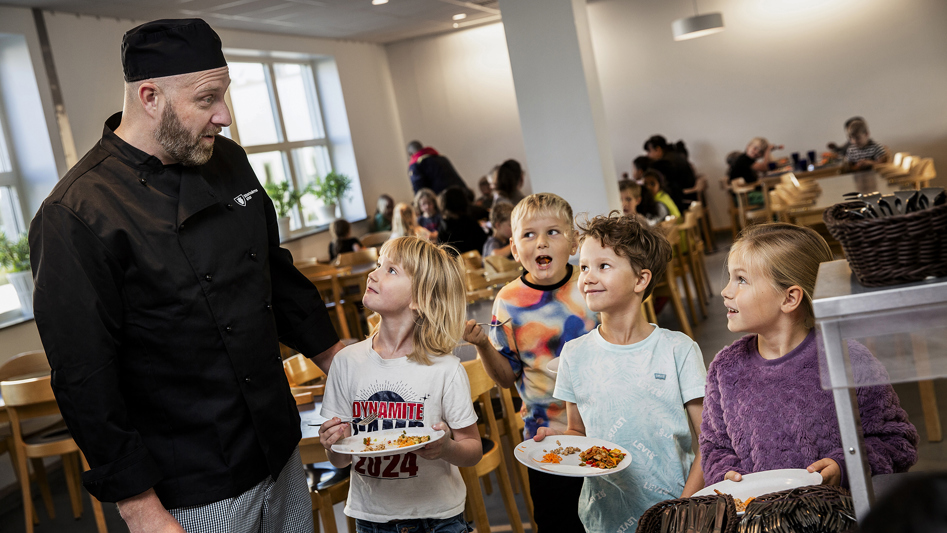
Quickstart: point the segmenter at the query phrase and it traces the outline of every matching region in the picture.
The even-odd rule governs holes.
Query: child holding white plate
[[[650,295],[657,280],[662,279],[671,256],[671,246],[659,230],[640,223],[635,216],[620,216],[617,211],[607,216],[598,216],[582,225],[579,284],[589,309],[600,314],[602,325],[584,336],[566,343],[562,351],[554,396],[566,402],[568,428],[564,433],[602,439],[627,448],[631,454],[631,465],[616,474],[585,478],[578,512],[587,532],[634,531],[641,514],[655,504],[672,498],[687,497],[703,487],[700,460],[692,451],[691,425],[699,427],[705,379],[704,363],[698,345],[683,333],[669,331],[648,323],[641,311],[642,301]],[[557,433],[553,428],[540,428],[535,441]]]
[[[812,298],[820,262],[833,261],[833,254],[824,239],[812,229],[779,223],[749,226],[730,249],[727,265],[730,280],[722,292],[728,312],[728,327],[731,331],[751,333],[720,351],[709,367],[700,443],[706,483],[713,484],[725,479],[739,482],[744,474],[786,468],[803,468],[822,474],[823,484],[846,485],[843,450],[832,392],[821,388]],[[918,436],[890,385],[857,388],[866,453],[873,475],[905,471],[916,462]],[[853,369],[857,382],[887,383],[886,371],[864,346],[855,341],[847,341]]]
[[[404,428],[410,435],[426,428],[446,431],[446,435],[413,452],[380,456],[355,456],[345,514],[356,519],[357,531],[386,532],[434,530],[446,533],[468,532],[467,524],[463,519],[466,491],[458,467],[473,466],[482,458],[482,448],[467,375],[458,358],[450,354],[463,333],[466,309],[462,264],[444,248],[412,236],[387,241],[381,248],[377,269],[370,273],[363,304],[382,318],[368,339],[344,348],[334,358],[327,380],[321,415],[330,419],[319,428],[320,439],[331,463],[339,469],[352,463],[353,455],[333,452],[332,445],[351,435],[353,426],[339,417],[363,418],[374,413],[379,418],[366,426],[357,424],[359,437],[372,435],[377,430]]]

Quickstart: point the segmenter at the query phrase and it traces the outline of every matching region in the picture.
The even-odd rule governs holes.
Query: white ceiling
[[[165,18],[202,18],[213,26],[226,28],[378,43],[387,43],[415,37],[454,31],[452,15],[463,13],[468,17],[455,23],[461,28],[500,20],[497,0],[391,0],[386,4],[374,6],[371,0],[83,0],[0,0],[0,4],[37,8],[52,11],[143,21]]]

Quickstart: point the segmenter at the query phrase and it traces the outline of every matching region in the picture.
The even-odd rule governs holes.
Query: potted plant
[[[312,189],[312,194],[323,203],[320,213],[320,219],[327,223],[336,218],[336,206],[340,204],[346,194],[352,187],[352,179],[344,174],[331,171],[322,178],[316,178],[315,182]]]
[[[0,265],[7,273],[7,278],[16,291],[23,315],[28,318],[33,318],[32,298],[33,294],[33,280],[30,268],[29,249],[27,234],[23,234],[16,240],[10,240],[4,233],[0,232]]]
[[[311,186],[300,191],[292,188],[289,181],[283,181],[281,182],[268,182],[263,186],[266,192],[273,202],[277,213],[280,236],[281,241],[289,235],[290,214],[292,210],[300,201],[304,195],[312,192]]]

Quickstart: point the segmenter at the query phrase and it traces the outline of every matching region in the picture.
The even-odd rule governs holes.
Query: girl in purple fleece
[[[708,369],[703,415],[699,440],[705,480],[708,485],[727,479],[739,482],[743,474],[783,468],[806,468],[823,476],[823,484],[846,485],[843,452],[832,392],[821,389],[816,337],[811,301],[819,263],[834,259],[827,243],[813,230],[786,224],[766,224],[748,227],[732,247],[728,259],[729,282],[722,292],[728,312],[728,327],[731,331],[751,333],[719,352]],[[890,385],[857,388],[865,446],[872,475],[905,471],[916,462],[917,433]],[[863,345],[849,340],[852,367],[861,382],[887,382],[887,372]]]

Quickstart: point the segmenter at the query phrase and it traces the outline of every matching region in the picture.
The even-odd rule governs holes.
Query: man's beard
[[[155,139],[164,149],[166,153],[178,162],[186,166],[201,166],[211,158],[214,145],[205,145],[202,141],[203,135],[217,135],[222,129],[218,127],[195,135],[188,131],[180,121],[169,101],[163,112],[157,129],[154,134]]]

